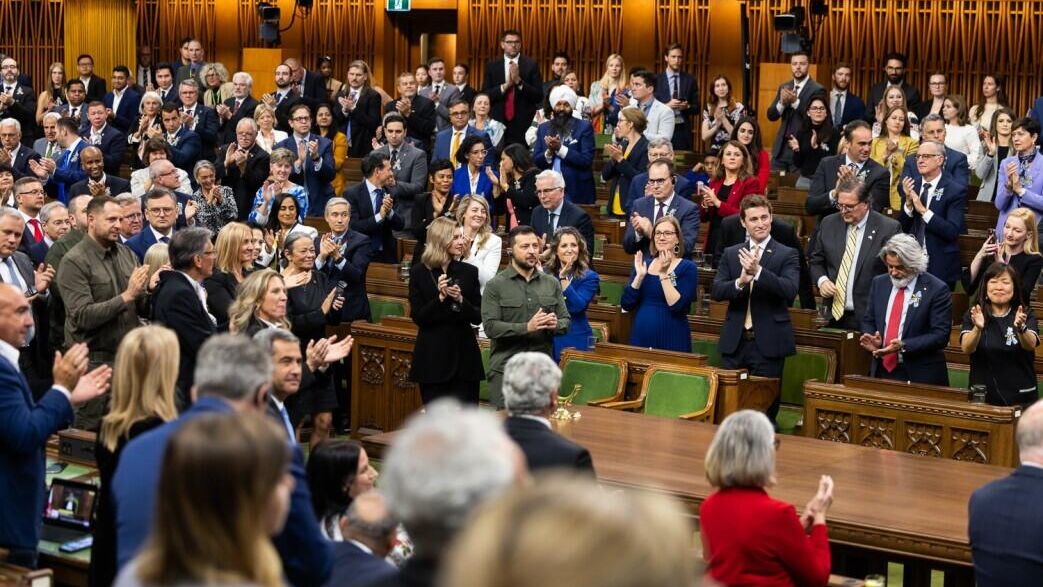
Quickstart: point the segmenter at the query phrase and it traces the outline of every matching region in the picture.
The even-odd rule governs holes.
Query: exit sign
[[[386,0],[386,12],[408,12],[411,8],[411,0]]]

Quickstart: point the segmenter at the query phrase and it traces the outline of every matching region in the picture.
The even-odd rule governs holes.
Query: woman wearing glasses
[[[456,153],[456,158],[460,166],[455,170],[451,192],[455,198],[471,195],[482,195],[486,200],[490,209],[495,209],[494,202],[493,182],[496,177],[495,172],[491,176],[485,172],[485,161],[487,153],[485,143],[479,135],[472,135],[463,139]],[[495,226],[495,219],[493,219],[493,226]]]

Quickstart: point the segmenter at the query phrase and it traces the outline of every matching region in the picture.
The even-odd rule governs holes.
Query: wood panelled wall
[[[34,87],[39,91],[48,84],[48,69],[51,63],[56,62],[64,63],[65,55],[64,22],[64,3],[60,0],[45,1],[31,0],[0,0],[0,52],[13,57],[17,60],[21,71],[32,78]]]
[[[892,49],[905,53],[909,57],[906,79],[926,97],[928,76],[935,70],[947,73],[950,93],[961,94],[972,104],[981,102],[981,78],[988,73],[999,72],[1007,75],[1006,92],[1011,106],[1019,113],[1026,112],[1035,98],[1043,94],[1043,78],[1039,74],[1043,58],[1043,0],[846,0],[842,2],[830,2],[830,13],[819,31],[812,53],[812,61],[819,64],[819,82],[828,83],[831,67],[840,60],[852,64],[854,92],[865,97],[870,86],[883,80],[883,56]],[[755,88],[757,63],[785,61],[779,47],[779,34],[772,29],[772,17],[795,4],[807,4],[804,0],[747,0]]]
[[[218,31],[216,24],[215,0],[137,0],[137,44],[152,46],[153,59],[156,63],[177,61],[180,57],[181,40],[187,37],[195,37],[200,40],[208,57],[215,54],[219,35],[228,35],[230,31]],[[127,63],[132,69],[135,63]],[[178,65],[174,63],[175,73]]]

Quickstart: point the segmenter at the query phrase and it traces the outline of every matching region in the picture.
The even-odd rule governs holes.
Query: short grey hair
[[[240,81],[246,84],[248,88],[252,89],[253,84],[253,80],[252,75],[246,72],[239,71],[232,75],[232,82]]]
[[[344,205],[348,206],[349,213],[351,208],[349,203],[346,199],[342,197],[337,196],[329,199],[326,204],[324,210],[324,214],[328,214],[332,206],[339,205]]]
[[[0,121],[0,128],[8,126],[13,126],[21,134],[21,124],[17,119],[13,118],[5,118]]]
[[[179,271],[186,271],[193,266],[194,258],[204,254],[207,244],[211,239],[211,231],[202,227],[188,227],[174,232],[169,244],[169,258],[172,269]]]
[[[174,166],[173,162],[167,159],[158,159],[158,160],[151,162],[148,167],[149,171],[149,175],[150,179],[154,180],[160,175],[159,168],[169,164],[176,169],[176,166]]]
[[[558,366],[546,353],[534,352],[522,352],[514,355],[506,364],[503,375],[502,388],[506,409],[513,414],[540,414],[552,404],[552,395],[559,392],[562,374]]]
[[[537,181],[549,179],[552,181],[552,187],[556,187],[565,188],[565,182],[562,174],[561,173],[551,169],[547,169],[538,174],[535,179]]]
[[[1,220],[7,217],[15,218],[20,222],[24,224],[25,220],[19,211],[15,208],[7,206],[2,206],[0,209],[0,220]]]
[[[74,215],[85,209],[92,198],[91,196],[85,194],[73,197],[69,201],[68,208],[70,215],[76,216]],[[136,199],[138,198],[130,194],[126,194]]]
[[[891,237],[881,248],[879,258],[886,263],[887,256],[895,254],[905,268],[917,274],[921,274],[927,271],[929,259],[928,253],[913,236],[903,233],[898,233]]]
[[[396,529],[399,522],[388,512],[380,519],[376,521],[366,521],[359,514],[359,504],[367,499],[383,499],[382,495],[374,489],[354,498],[349,506],[345,515],[349,529],[377,540],[386,540]]]
[[[146,91],[142,96],[139,105],[139,114],[144,113],[144,106],[146,101],[151,100],[158,101],[162,107],[163,102],[162,98],[158,92],[154,91]]]
[[[48,121],[47,120],[52,118],[56,121],[61,118],[61,114],[57,112],[51,111],[44,114],[40,122]]]
[[[389,511],[404,524],[419,552],[435,555],[442,550],[454,533],[464,525],[470,513],[485,501],[501,493],[512,483],[515,475],[512,450],[516,450],[507,436],[499,419],[489,413],[462,407],[453,399],[442,399],[428,405],[425,412],[411,417],[393,442],[384,465],[382,490],[387,498]]]
[[[40,222],[47,223],[54,211],[60,209],[67,210],[66,205],[59,201],[54,201],[46,204],[40,209],[39,216]]]
[[[134,203],[141,204],[141,198],[129,192],[125,192],[118,195],[114,196],[115,201],[122,206],[125,206]]]
[[[259,331],[253,336],[253,340],[264,350],[270,355],[274,350],[274,342],[279,341],[300,345],[300,342],[298,337],[288,330],[268,327]]]
[[[216,168],[214,164],[210,161],[206,159],[201,159],[194,165],[193,170],[193,177],[198,181],[198,173],[203,169],[209,169],[216,174]]]
[[[195,389],[200,396],[207,395],[238,401],[249,399],[263,386],[270,383],[272,375],[271,355],[248,337],[230,334],[218,334],[207,339],[199,351],[194,374]]]
[[[923,124],[929,122],[941,122],[944,126],[945,121],[941,114],[937,113],[930,113],[923,118],[920,122],[921,128]]]
[[[672,154],[674,151],[673,146],[670,138],[665,137],[657,135],[650,139],[649,139],[647,147],[648,149],[659,148],[665,147],[669,149]]]
[[[311,241],[312,239],[308,234],[300,232],[295,232],[286,237],[283,247],[283,251],[292,251],[295,243],[301,240],[306,240]]]
[[[716,488],[745,487],[763,488],[771,484],[774,473],[775,461],[774,439],[775,433],[773,425],[764,413],[748,409],[738,411],[726,417],[718,429],[707,451],[705,462],[705,473],[709,482]]]
[[[239,120],[236,126],[236,130],[238,131],[240,126],[247,125],[245,126],[250,126],[254,133],[259,132],[259,126],[253,118],[249,117],[244,117]]]
[[[930,144],[936,147],[939,153],[943,159],[943,163],[947,159],[946,152],[946,148],[944,143],[934,140],[923,140],[920,145],[921,146]]]
[[[1038,401],[1026,409],[1017,423],[1016,438],[1022,463],[1030,458],[1036,463],[1043,463],[1043,401]]]
[[[181,86],[188,86],[194,88],[198,91],[199,89],[199,84],[193,79],[190,78],[182,80],[179,84],[179,88]]]

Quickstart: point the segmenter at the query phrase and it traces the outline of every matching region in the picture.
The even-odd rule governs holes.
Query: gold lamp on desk
[[[575,397],[579,394],[582,389],[582,384],[577,383],[573,387],[572,392],[567,396],[563,398],[559,397],[559,401],[558,406],[551,416],[551,419],[561,422],[575,421],[581,419],[581,414],[577,412],[570,412],[568,409],[572,404]]]

